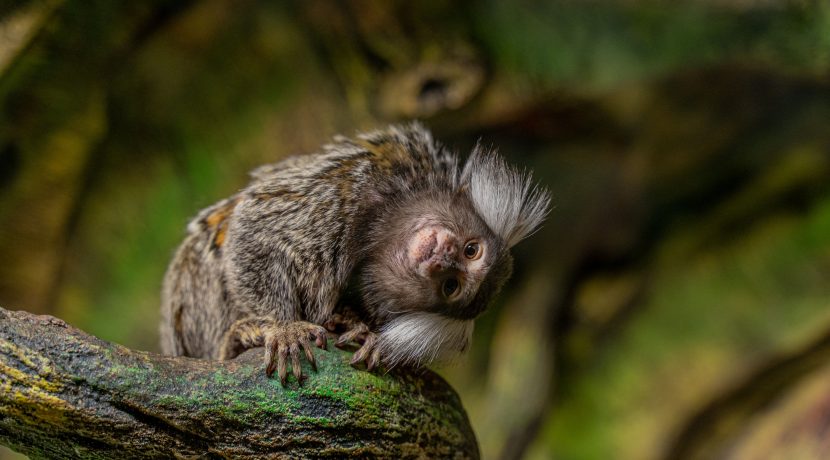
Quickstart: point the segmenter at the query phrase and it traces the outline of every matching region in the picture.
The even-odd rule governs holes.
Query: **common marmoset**
[[[284,386],[290,364],[295,377],[301,381],[301,354],[315,367],[311,344],[326,348],[326,326],[346,325],[337,345],[353,341],[360,345],[351,364],[365,362],[370,371],[374,366],[422,365],[457,354],[468,346],[474,322],[512,272],[512,259],[508,249],[535,230],[548,213],[549,193],[531,183],[530,176],[507,165],[497,154],[477,146],[461,169],[457,157],[439,144],[421,125],[414,123],[347,138],[338,136],[318,154],[292,157],[252,171],[252,182],[238,193],[201,211],[188,227],[188,233],[168,269],[163,285],[161,339],[165,354],[229,360],[248,348],[264,346],[266,374],[276,371]]]

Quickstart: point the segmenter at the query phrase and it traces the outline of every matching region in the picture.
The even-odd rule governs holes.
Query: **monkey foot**
[[[286,323],[276,323],[263,328],[265,355],[266,374],[269,378],[276,372],[282,385],[285,386],[287,382],[288,366],[290,361],[292,373],[300,384],[304,379],[301,367],[301,349],[313,370],[317,370],[315,361],[310,342],[313,340],[316,346],[323,349],[327,349],[327,339],[326,330],[321,326],[302,321]]]
[[[381,364],[380,353],[376,346],[378,337],[376,333],[370,331],[367,325],[361,322],[357,322],[352,325],[351,329],[341,334],[335,344],[339,348],[345,348],[351,343],[358,343],[360,346],[354,354],[350,362],[351,366],[357,366],[362,362],[366,362],[366,368],[370,371],[377,367]]]

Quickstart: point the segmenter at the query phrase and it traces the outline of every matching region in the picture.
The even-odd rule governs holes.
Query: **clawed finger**
[[[295,342],[290,345],[289,349],[289,353],[291,361],[293,374],[299,383],[302,381],[302,371],[300,361],[300,353],[298,344]]]
[[[378,349],[374,348],[366,362],[367,364],[367,369],[369,372],[380,365],[380,353]]]
[[[279,344],[278,349],[277,356],[278,360],[277,367],[277,371],[279,379],[282,385],[285,386],[287,382],[287,369],[288,347],[284,344]]]
[[[350,362],[351,365],[357,365],[362,362],[367,360],[371,352],[371,346],[364,345],[359,349],[355,352]]]
[[[366,362],[366,369],[370,371],[380,366],[381,362],[381,354],[379,349],[375,346],[377,341],[377,336],[372,333],[365,333],[363,344],[355,353],[349,363],[353,366],[357,366],[362,362]]]
[[[304,341],[300,342],[304,352],[307,360],[310,364],[315,373],[317,370],[316,362],[310,345],[308,341],[304,340]]]
[[[360,344],[364,344],[369,334],[369,329],[365,324],[361,324],[342,334],[338,339],[336,343],[336,347],[342,347],[346,345],[351,342],[356,342]]]
[[[359,333],[355,328],[346,332],[339,336],[335,344],[336,347],[341,348],[345,346],[351,342],[356,338]]]
[[[324,350],[327,350],[327,332],[324,328],[320,327],[313,333],[315,341],[316,346]]]
[[[274,341],[270,343],[266,343],[265,366],[266,364],[266,376],[270,378],[273,374],[276,369],[275,353],[276,351],[277,343],[278,342]]]

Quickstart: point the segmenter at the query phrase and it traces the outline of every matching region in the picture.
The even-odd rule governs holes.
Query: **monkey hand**
[[[347,347],[351,343],[358,343],[360,346],[354,354],[350,362],[351,366],[358,366],[361,362],[365,362],[367,370],[370,371],[379,366],[381,362],[380,355],[377,345],[377,334],[371,331],[365,323],[361,322],[351,322],[347,325],[351,328],[341,334],[335,344],[339,348]],[[333,325],[333,321],[329,321],[326,325]]]
[[[323,349],[327,349],[327,339],[326,330],[321,326],[303,321],[279,321],[267,318],[257,317],[237,321],[226,333],[220,359],[230,359],[246,349],[261,346],[265,346],[265,361],[266,375],[270,377],[276,372],[282,385],[285,386],[287,382],[288,366],[290,360],[292,372],[298,383],[302,383],[304,378],[301,367],[301,349],[313,370],[317,370],[315,361],[310,342],[313,340],[316,346]]]

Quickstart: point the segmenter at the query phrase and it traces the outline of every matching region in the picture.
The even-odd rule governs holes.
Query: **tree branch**
[[[133,350],[92,337],[55,318],[0,309],[0,442],[36,458],[164,458],[202,456],[221,458],[384,457],[406,458],[425,457],[478,458],[478,446],[459,398],[447,383],[430,371],[395,371],[381,376],[349,367],[348,352],[315,350],[319,371],[315,373],[305,363],[303,372],[310,377],[300,386],[292,382],[287,389],[264,375],[261,350],[253,350],[232,361],[219,362],[162,356]]]

